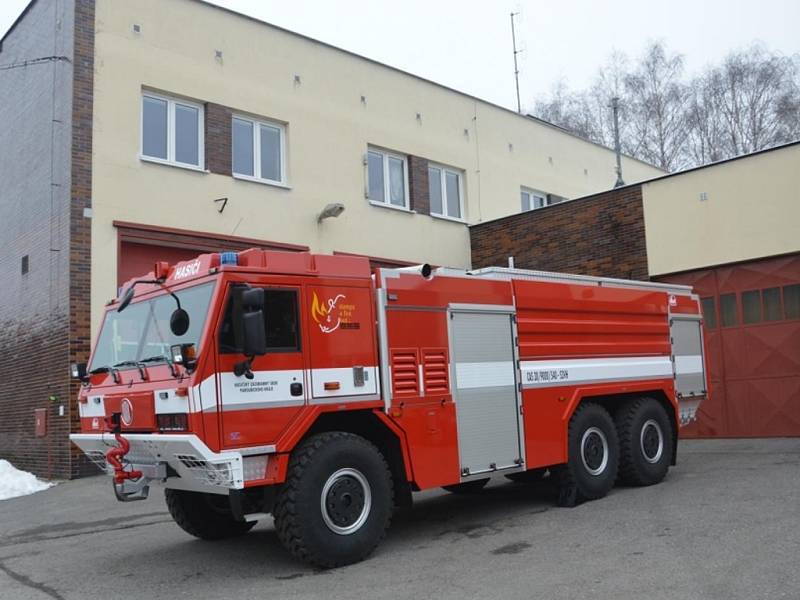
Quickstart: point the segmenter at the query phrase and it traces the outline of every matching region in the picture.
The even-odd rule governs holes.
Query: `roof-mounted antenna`
[[[619,131],[619,98],[615,96],[611,100],[611,105],[613,114],[615,151],[616,159],[616,171],[617,177],[614,188],[617,188],[625,185],[622,175],[621,156],[621,149]]]
[[[517,55],[523,51],[517,49],[515,29],[515,17],[519,16],[521,12],[511,12],[510,15],[511,22],[512,40],[513,47],[514,69],[517,104],[517,112],[522,114],[519,83],[519,72]]]

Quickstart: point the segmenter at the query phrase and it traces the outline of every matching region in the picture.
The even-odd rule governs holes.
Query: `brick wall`
[[[75,0],[72,105],[72,137],[70,211],[69,320],[70,325],[69,342],[69,362],[88,362],[91,342],[91,238],[92,140],[95,9],[95,0]],[[70,458],[70,477],[96,470],[80,450],[68,442]],[[80,427],[77,399],[80,383],[70,379],[70,423],[72,431],[78,431]]]
[[[507,266],[509,255],[514,257],[516,267],[532,269],[644,280],[648,278],[641,186],[634,185],[476,225],[470,227],[472,267]]]
[[[205,145],[206,167],[212,173],[230,176],[232,172],[232,139],[231,129],[232,111],[227,107],[211,103],[205,103]]]
[[[410,208],[420,214],[430,214],[429,182],[428,171],[428,160],[415,156],[408,156],[409,180],[409,190]]]
[[[0,248],[0,356],[0,455],[18,467],[46,477],[70,477],[71,471],[69,440],[71,404],[68,364],[70,306],[68,273],[70,256],[70,162],[72,131],[73,2],[51,2],[38,1],[28,6],[23,17],[1,42],[0,65],[14,65],[0,72]],[[46,409],[49,433],[44,437],[35,437],[34,409]],[[28,256],[29,272],[22,274],[21,257]],[[22,62],[40,59],[26,66]]]

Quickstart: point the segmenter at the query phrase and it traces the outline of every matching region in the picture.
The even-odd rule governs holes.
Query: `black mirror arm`
[[[165,279],[161,279],[145,280],[138,280],[134,281],[128,289],[131,289],[138,284],[154,284],[158,285],[163,289],[171,296],[173,297],[176,302],[178,309],[181,309],[181,304],[179,299],[177,295],[168,288],[164,283]]]
[[[163,282],[159,281],[159,285],[171,296],[173,297],[176,302],[178,311],[182,308],[181,305],[180,301],[177,295],[164,285]]]

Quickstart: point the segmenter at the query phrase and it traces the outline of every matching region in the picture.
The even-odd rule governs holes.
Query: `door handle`
[[[295,382],[290,384],[290,392],[291,396],[301,396],[303,393],[303,387],[302,383]]]

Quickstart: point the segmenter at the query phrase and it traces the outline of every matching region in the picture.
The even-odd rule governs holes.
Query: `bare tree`
[[[676,54],[668,55],[663,43],[657,42],[650,45],[634,71],[624,78],[629,113],[628,118],[633,145],[644,159],[668,171],[675,170],[685,165],[684,146],[687,134],[687,122],[686,111],[689,95],[688,86],[682,82],[684,63],[682,56]]]
[[[726,136],[724,122],[720,108],[721,94],[712,77],[708,75],[702,75],[694,79],[690,87],[690,95],[687,108],[687,138],[685,149],[690,165],[699,165],[724,159],[729,155],[726,149]]]
[[[721,66],[711,70],[709,76],[718,98],[718,109],[724,122],[726,138],[726,153],[733,156],[759,150],[788,140],[798,135],[798,107],[800,93],[797,83],[797,65],[792,59],[767,53],[761,45],[755,45],[748,49],[730,53]]]
[[[684,64],[681,56],[669,53],[662,43],[651,43],[631,68],[626,56],[614,52],[586,91],[572,91],[561,81],[547,98],[538,100],[533,108],[535,114],[588,139],[609,146],[613,143],[613,122],[610,107],[612,96],[620,98],[622,147],[624,152],[671,171],[682,168],[720,160],[741,154],[800,139],[800,56],[786,57],[767,51],[761,44],[733,52],[718,65],[708,68],[688,81],[684,79]]]

